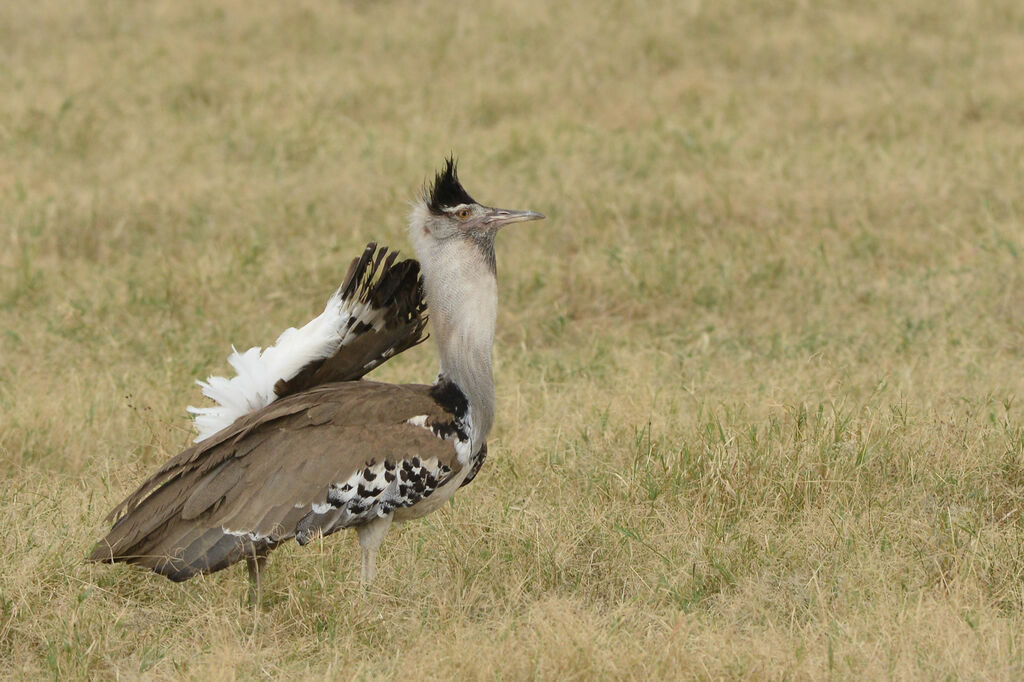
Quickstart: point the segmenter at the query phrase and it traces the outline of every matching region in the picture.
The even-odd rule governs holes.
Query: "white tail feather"
[[[331,298],[321,314],[299,329],[289,328],[280,335],[275,344],[265,349],[253,347],[240,354],[232,345],[233,352],[227,359],[237,376],[231,377],[211,376],[205,381],[197,381],[204,395],[218,404],[211,407],[187,406],[187,411],[195,415],[193,422],[198,434],[193,442],[200,442],[230,425],[240,417],[269,405],[277,398],[273,387],[280,380],[291,380],[309,363],[332,356],[355,335],[352,330],[356,323],[348,324],[351,317],[380,330],[384,321],[379,311],[374,311],[368,304],[341,298],[339,289]]]

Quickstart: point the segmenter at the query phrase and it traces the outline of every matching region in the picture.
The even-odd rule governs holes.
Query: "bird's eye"
[[[468,208],[463,208],[456,212],[456,216],[461,220],[465,220],[469,218],[471,213]]]

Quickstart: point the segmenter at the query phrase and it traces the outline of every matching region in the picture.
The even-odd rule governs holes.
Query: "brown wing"
[[[328,534],[342,528],[358,525],[424,499],[469,463],[457,456],[456,445],[465,454],[468,441],[457,411],[444,407],[431,394],[431,387],[360,381],[325,385],[278,401],[177,455],[110,514],[118,520],[89,557],[95,561],[139,563],[174,580],[183,580],[200,572],[213,572],[294,536],[303,545],[317,533]]]
[[[390,358],[424,341],[427,320],[422,281],[418,261],[409,259],[395,263],[398,253],[370,242],[360,258],[354,259],[338,294],[342,300],[365,305],[365,311],[348,319],[349,329],[339,330],[347,339],[333,356],[311,362],[304,367],[291,379],[278,381],[274,388],[278,398],[300,392],[320,384],[358,379]]]

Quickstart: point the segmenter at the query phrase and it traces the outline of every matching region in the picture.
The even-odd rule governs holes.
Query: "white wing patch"
[[[378,331],[384,326],[383,311],[373,309],[368,303],[359,303],[357,299],[342,300],[340,289],[331,298],[321,314],[299,329],[289,328],[280,335],[275,344],[265,349],[253,346],[241,354],[232,347],[233,352],[227,360],[236,373],[234,377],[211,376],[205,381],[197,381],[204,395],[218,404],[211,407],[187,406],[187,411],[194,415],[194,425],[199,434],[193,442],[200,442],[232,424],[239,417],[267,406],[277,398],[273,388],[279,380],[289,380],[295,377],[301,369],[311,362],[330,357],[357,335],[356,329],[360,322]]]
[[[230,529],[224,526],[221,526],[221,531],[228,535],[239,537],[244,537],[252,542],[261,542],[267,539],[269,536],[264,534],[243,530],[236,530]]]
[[[432,430],[431,427],[426,424],[427,415],[420,415],[409,418],[406,423],[411,425],[416,426],[430,430]]]
[[[474,450],[470,439],[454,433],[447,435],[441,432],[434,426],[427,423],[428,415],[417,415],[406,420],[406,424],[426,429],[438,437],[453,443],[456,452],[457,460],[464,467],[470,463]],[[471,431],[471,425],[468,418],[463,422],[467,431]]]

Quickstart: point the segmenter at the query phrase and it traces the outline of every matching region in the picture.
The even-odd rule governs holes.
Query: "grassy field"
[[[910,678],[1020,679],[1024,672],[1024,8],[1017,0],[973,1],[540,3],[345,2],[17,1],[0,3],[0,675],[15,678],[377,679]],[[407,203],[449,150],[458,153],[467,190],[485,203],[543,211],[550,219],[507,230],[499,237],[498,418],[485,471],[442,512],[392,530],[383,547],[377,584],[362,592],[355,536],[342,533],[310,547],[286,546],[272,556],[262,612],[246,609],[244,568],[177,585],[141,570],[84,563],[111,507],[192,437],[184,406],[201,400],[193,379],[224,372],[230,346],[263,345],[316,314],[364,243],[373,238],[407,251]],[[437,368],[429,343],[389,363],[374,378],[429,382]]]

